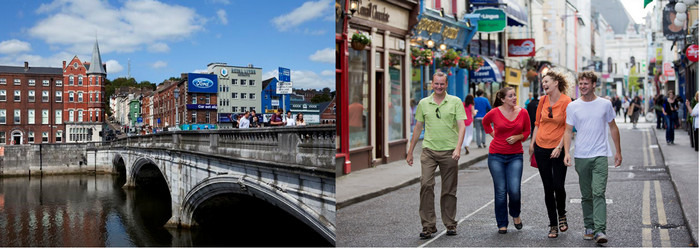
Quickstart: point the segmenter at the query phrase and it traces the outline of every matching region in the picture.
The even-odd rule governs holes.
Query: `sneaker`
[[[446,235],[448,236],[452,236],[457,235],[456,227],[454,226],[448,226],[447,229]]]
[[[596,243],[606,243],[608,241],[607,237],[604,233],[600,232],[596,234],[594,238]]]
[[[432,234],[437,233],[437,231],[436,227],[430,227],[432,228],[424,227],[421,233],[419,235],[421,239],[428,239],[432,237]]]
[[[585,240],[592,240],[594,237],[594,230],[589,228],[586,228],[584,233],[583,238]]]

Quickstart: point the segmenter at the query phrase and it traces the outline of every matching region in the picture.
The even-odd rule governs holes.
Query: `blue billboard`
[[[217,93],[218,88],[217,81],[217,75],[213,74],[204,74],[188,73],[188,92],[197,93]]]
[[[286,82],[291,82],[291,73],[290,69],[286,68],[279,67],[279,81]]]

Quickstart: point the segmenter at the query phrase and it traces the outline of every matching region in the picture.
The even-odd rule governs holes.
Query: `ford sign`
[[[192,80],[194,86],[200,88],[208,88],[212,86],[213,86],[214,82],[209,79],[205,78],[196,78]]]
[[[207,93],[216,93],[218,89],[217,88],[217,75],[213,74],[204,74],[188,73],[188,92]]]

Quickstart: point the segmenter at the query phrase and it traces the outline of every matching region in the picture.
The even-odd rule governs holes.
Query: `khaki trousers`
[[[441,213],[442,221],[446,227],[457,225],[456,216],[456,208],[457,200],[456,195],[458,179],[458,165],[456,160],[452,159],[453,150],[445,151],[434,151],[424,147],[421,156],[421,174],[420,203],[419,212],[421,219],[421,223],[423,227],[434,227],[436,224],[436,218],[434,200],[434,186],[435,184],[434,173],[437,167],[439,167],[441,176],[442,183],[440,201]]]

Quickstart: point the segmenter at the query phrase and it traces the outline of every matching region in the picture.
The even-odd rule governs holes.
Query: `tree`
[[[311,103],[318,104],[316,103],[321,103],[330,101],[331,99],[329,95],[324,93],[324,94],[319,95],[315,95],[315,96],[311,98]]]

